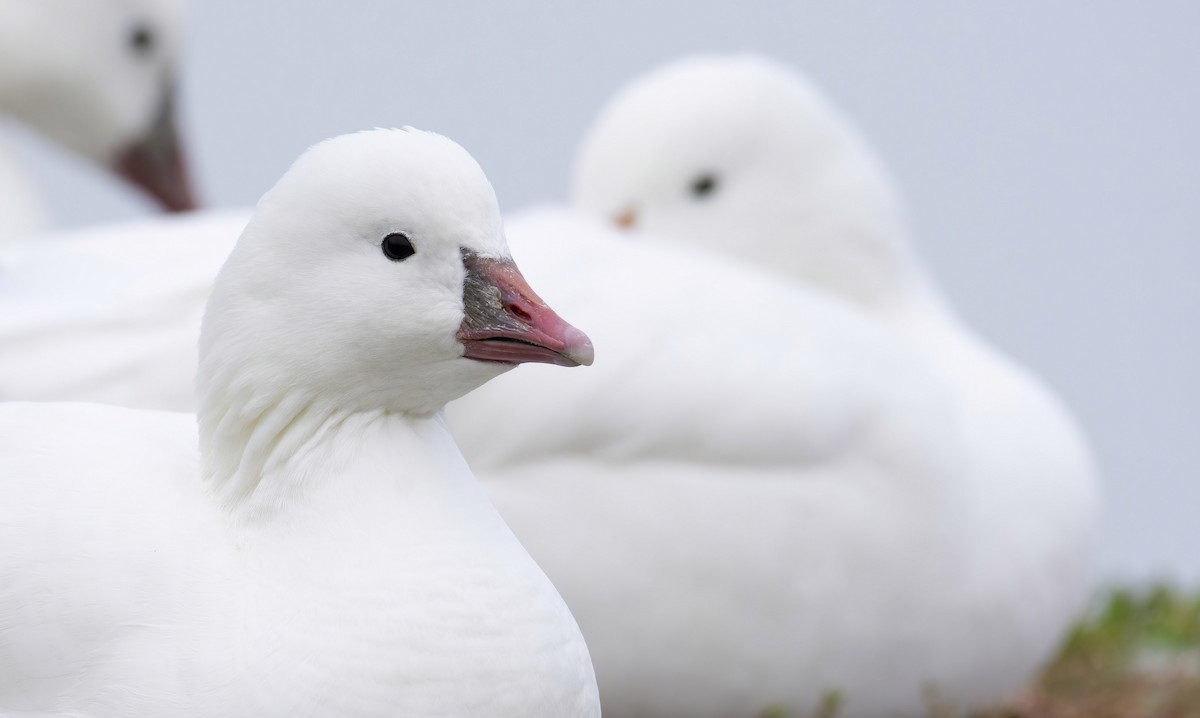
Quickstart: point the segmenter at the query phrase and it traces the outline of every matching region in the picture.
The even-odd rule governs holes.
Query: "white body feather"
[[[249,218],[243,211],[157,218],[100,226],[0,245],[0,372],[0,400],[93,401],[148,408],[182,411],[195,409],[196,344],[201,318],[216,274]]]
[[[0,574],[6,577],[0,592],[0,712],[5,715],[152,716],[569,716],[588,715],[590,663],[566,605],[496,514],[462,461],[440,418],[413,421],[383,416],[348,422],[303,457],[304,462],[338,467],[294,506],[267,521],[235,521],[214,502],[199,477],[195,417],[91,405],[3,404],[0,411]]]

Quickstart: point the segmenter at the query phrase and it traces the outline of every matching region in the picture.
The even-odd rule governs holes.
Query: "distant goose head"
[[[816,88],[786,68],[758,56],[737,55],[690,58],[671,63],[632,81],[607,104],[584,138],[574,166],[573,201],[578,208],[633,231],[638,230],[731,253],[796,276],[865,305],[886,304],[920,273],[907,245],[902,207],[881,165],[850,125]]]
[[[367,131],[325,141],[308,150],[264,197],[218,277],[204,319],[200,344],[201,414],[247,413],[297,395],[305,402],[325,402],[347,410],[426,415],[521,362],[542,362],[570,366],[592,363],[593,349],[588,337],[558,317],[526,283],[509,254],[496,197],[482,171],[466,151],[442,136],[413,129]]]
[[[50,139],[142,188],[166,209],[178,212],[196,207],[176,127],[174,113],[175,71],[180,48],[182,13],[179,0],[0,0],[0,107]]]

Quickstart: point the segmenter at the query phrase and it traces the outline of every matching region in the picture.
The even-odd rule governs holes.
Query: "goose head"
[[[589,338],[557,316],[526,283],[509,254],[496,197],[481,169],[464,149],[442,136],[409,128],[363,132],[331,139],[309,149],[262,199],[216,281],[201,330],[199,381],[202,415],[268,404],[292,393],[354,411],[378,411],[424,416],[521,362],[542,362],[566,366],[591,364],[593,352]]]
[[[634,232],[699,244],[783,271],[865,305],[883,304],[905,289],[919,273],[908,247],[901,204],[880,164],[849,123],[816,88],[785,67],[755,55],[693,57],[669,64],[632,81],[605,106],[581,143],[574,165],[572,199],[577,208]]]
[[[0,107],[51,140],[142,188],[168,210],[181,211],[196,207],[174,120],[175,68],[180,48],[181,6],[177,0],[0,0]]]

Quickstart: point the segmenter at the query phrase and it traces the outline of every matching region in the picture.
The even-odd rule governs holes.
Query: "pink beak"
[[[484,257],[463,249],[463,261],[467,274],[463,292],[465,314],[457,336],[464,345],[464,356],[475,360],[516,364],[526,362],[541,362],[570,367],[593,364],[594,350],[588,336],[562,319],[540,299],[529,286],[512,260]]]
[[[196,209],[197,205],[188,175],[185,158],[177,130],[173,108],[173,93],[168,92],[151,131],[137,143],[120,152],[116,160],[116,171],[128,181],[144,190],[158,201],[165,210],[172,212],[178,212]]]

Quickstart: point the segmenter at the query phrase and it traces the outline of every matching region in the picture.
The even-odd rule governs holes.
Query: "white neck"
[[[205,480],[232,513],[240,552],[253,558],[254,572],[238,580],[253,597],[235,629],[238,643],[250,651],[242,675],[250,675],[251,701],[276,707],[281,714],[306,715],[315,703],[345,715],[386,715],[397,711],[425,715],[467,715],[484,705],[506,715],[592,715],[579,707],[595,704],[594,682],[584,643],[560,598],[502,521],[463,461],[439,413],[423,417],[379,411],[343,411],[327,400],[294,394],[234,407],[206,402],[199,416]],[[454,676],[456,681],[411,679],[414,664],[421,675]]]
[[[277,394],[249,391],[239,395],[226,391],[209,392],[204,398],[198,417],[204,478],[217,501],[235,515],[247,518],[270,517],[307,503],[318,492],[323,507],[348,502],[373,500],[372,495],[396,490],[402,483],[420,480],[454,482],[454,476],[469,474],[439,412],[429,417],[373,410],[350,410],[328,397],[295,390]]]
[[[912,301],[938,301],[936,287],[911,244],[904,207],[881,165],[853,135],[847,135],[841,141],[851,149],[844,150],[823,170],[809,168],[799,161],[785,170],[797,174],[778,186],[794,188],[776,199],[784,214],[769,218],[772,227],[786,228],[786,235],[774,239],[766,227],[760,234],[782,269],[873,311]]]

